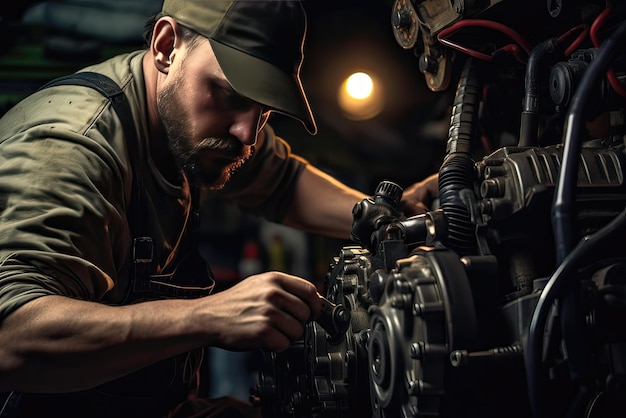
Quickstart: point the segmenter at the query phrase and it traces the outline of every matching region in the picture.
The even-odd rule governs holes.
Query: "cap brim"
[[[302,122],[309,133],[313,135],[317,134],[317,128],[307,99],[300,81],[295,75],[287,74],[276,67],[262,60],[221,43],[213,39],[209,39],[218,62],[228,81],[236,92],[274,110],[292,117]]]

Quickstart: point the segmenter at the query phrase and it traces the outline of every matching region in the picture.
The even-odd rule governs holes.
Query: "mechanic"
[[[250,276],[227,290],[210,295],[213,277],[197,251],[197,214],[205,199],[229,199],[254,214],[310,232],[348,239],[350,232],[353,206],[367,195],[346,186],[292,153],[288,144],[265,123],[272,112],[280,112],[300,120],[312,135],[317,129],[299,77],[306,26],[305,10],[300,2],[266,1],[165,0],[162,10],[146,27],[147,49],[118,56],[83,70],[106,75],[120,86],[131,109],[133,129],[125,136],[123,123],[108,99],[95,89],[76,85],[59,85],[42,89],[20,102],[0,120],[0,391],[8,394],[0,416],[162,417],[169,416],[259,416],[251,405],[225,400],[194,402],[204,347],[214,346],[230,350],[284,350],[303,333],[305,323],[319,314],[321,304],[315,285],[308,280],[275,271]],[[419,214],[437,182],[428,179],[413,186],[403,199]]]

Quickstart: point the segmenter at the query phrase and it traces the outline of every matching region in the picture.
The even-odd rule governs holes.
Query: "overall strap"
[[[129,212],[132,217],[131,230],[133,234],[132,260],[133,264],[133,276],[127,298],[133,300],[140,300],[157,296],[162,297],[193,298],[205,296],[212,291],[214,282],[210,270],[203,259],[198,254],[194,257],[188,256],[187,263],[194,266],[196,272],[201,271],[203,277],[208,275],[208,284],[180,286],[152,278],[154,255],[154,243],[145,224],[143,216],[141,195],[143,188],[143,180],[140,174],[140,144],[136,132],[130,106],[123,91],[117,83],[103,74],[92,72],[79,72],[57,78],[44,85],[41,89],[54,86],[65,85],[77,85],[93,88],[109,99],[122,124],[133,169],[133,180],[131,200],[129,206]]]
[[[78,72],[56,78],[42,86],[39,90],[54,86],[69,85],[75,85],[93,88],[109,100],[122,125],[132,166],[133,176],[132,194],[129,209],[133,217],[133,244],[132,253],[134,270],[133,287],[137,290],[143,291],[146,285],[145,280],[151,272],[151,264],[153,260],[154,250],[152,238],[144,231],[140,208],[141,204],[140,194],[144,183],[139,173],[139,166],[136,162],[140,155],[139,141],[136,132],[130,106],[123,91],[117,83],[106,75],[94,72]]]
[[[51,87],[65,85],[75,85],[93,88],[109,100],[122,125],[131,161],[136,160],[139,150],[139,144],[134,125],[130,106],[123,91],[117,83],[105,75],[93,72],[79,72],[54,79],[40,87],[39,90]],[[133,181],[131,199],[129,210],[133,213],[136,228],[140,228],[135,234],[133,248],[133,263],[135,267],[133,282],[137,281],[138,274],[144,274],[138,277],[146,277],[149,273],[150,263],[152,259],[152,241],[150,237],[143,237],[137,232],[141,232],[139,191],[141,187],[141,179],[138,173],[137,166],[133,163]],[[18,409],[21,393],[15,391],[11,392],[0,393],[0,417],[12,417]]]
[[[123,126],[124,131],[130,150],[137,151],[138,143],[130,106],[122,90],[118,84],[107,76],[99,73],[91,72],[79,72],[72,74],[62,76],[51,81],[42,86],[39,90],[54,86],[67,85],[76,85],[93,88],[109,99]]]

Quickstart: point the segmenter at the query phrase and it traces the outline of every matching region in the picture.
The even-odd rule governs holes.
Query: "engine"
[[[405,218],[398,207],[403,190],[391,181],[381,182],[372,197],[354,206],[353,243],[332,260],[325,281],[325,297],[343,312],[308,324],[302,338],[283,353],[266,353],[266,367],[253,394],[266,417],[602,417],[621,416],[626,408],[626,172],[624,108],[626,104],[626,7],[622,2],[586,0],[515,1],[511,0],[394,0],[390,24],[400,47],[416,52],[420,70],[433,92],[454,88],[446,155],[439,170],[438,205],[426,214]]]

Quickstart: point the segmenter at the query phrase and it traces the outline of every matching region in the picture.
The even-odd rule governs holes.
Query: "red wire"
[[[518,33],[506,26],[497,22],[479,19],[465,19],[457,22],[439,32],[437,36],[438,40],[443,44],[463,52],[473,57],[488,61],[492,61],[493,55],[486,54],[466,47],[455,43],[445,38],[465,27],[482,27],[497,31],[506,35],[513,40],[529,55],[531,48],[527,41]],[[517,45],[511,44],[497,50],[512,53],[519,61],[526,62],[520,56]]]
[[[527,41],[518,33],[509,27],[500,23],[492,21],[480,19],[466,19],[459,21],[440,31],[437,36],[438,40],[443,44],[452,48],[479,59],[490,62],[492,61],[495,53],[502,52],[510,53],[521,63],[527,62],[520,54],[518,44],[528,56],[531,52],[531,48]],[[461,29],[468,27],[482,27],[497,31],[508,36],[518,45],[509,44],[502,47],[490,54],[486,54],[453,42],[446,38],[455,33]],[[601,41],[599,35],[600,30],[608,19],[612,9],[609,3],[606,8],[600,13],[594,21],[589,29],[584,25],[578,25],[559,37],[558,41],[563,42],[573,33],[578,30],[582,31],[575,40],[564,51],[565,56],[571,55],[582,42],[588,34],[596,48],[600,47]],[[607,72],[607,77],[614,90],[620,95],[626,97],[626,88],[618,80],[612,67]]]
[[[520,51],[518,46],[514,44],[508,44],[496,51],[494,52],[497,52],[501,50],[508,53],[511,53],[520,63],[525,64],[526,60],[520,55]]]
[[[485,61],[492,61],[492,55],[485,54],[452,42],[444,38],[439,37],[439,41],[443,44],[452,48],[460,51],[466,54],[475,58],[481,59]]]
[[[580,45],[582,43],[589,33],[588,26],[584,24],[581,24],[571,29],[559,37],[557,40],[560,43],[565,41],[570,35],[576,31],[580,30],[581,32],[575,40],[570,45],[570,46],[565,49],[564,54],[566,57],[571,55]]]
[[[618,80],[612,67],[610,67],[607,73],[607,77],[611,85],[618,94],[623,97],[626,97],[626,89]]]
[[[596,18],[592,23],[590,30],[590,37],[595,47],[599,48],[601,41],[599,35],[600,28],[603,26],[608,19],[609,14],[610,15],[612,8],[609,4]]]
[[[590,37],[595,47],[598,48],[601,46],[601,41],[599,33],[606,22],[612,10],[612,6],[609,4],[596,18],[592,24],[590,30]],[[607,78],[613,89],[622,97],[626,97],[626,88],[620,83],[615,74],[614,70],[611,66],[607,72]]]

